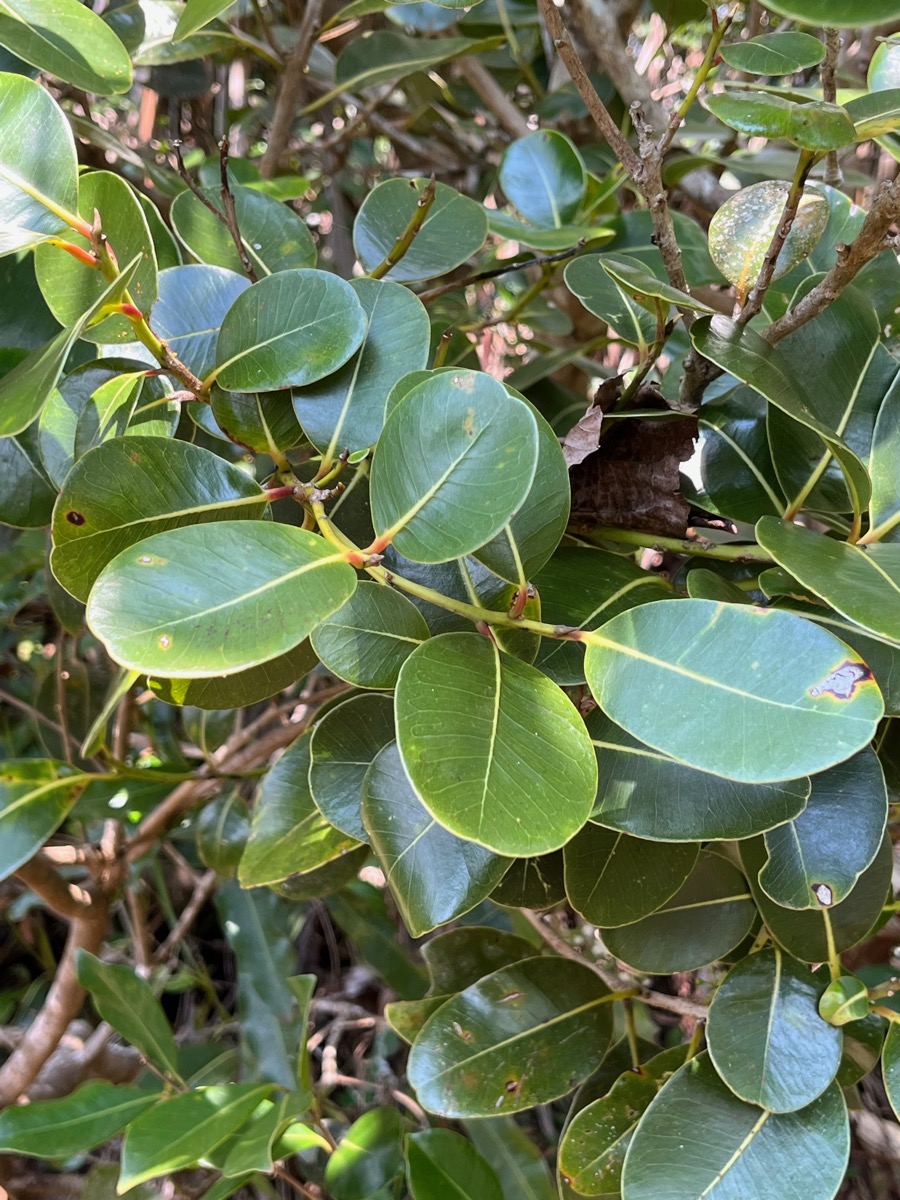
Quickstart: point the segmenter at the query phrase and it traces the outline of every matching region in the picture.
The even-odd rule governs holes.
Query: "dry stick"
[[[43,853],[38,853],[30,861],[19,868],[15,873],[20,882],[38,895],[52,912],[65,919],[82,919],[93,909],[93,900],[89,892],[75,884],[68,884]]]
[[[204,906],[216,890],[219,880],[217,872],[209,869],[198,881],[190,900],[184,908],[166,938],[157,948],[153,956],[154,961],[158,963],[165,962],[169,956],[191,928]]]
[[[269,132],[268,144],[259,168],[263,178],[270,178],[275,175],[282,156],[288,144],[294,120],[304,90],[307,62],[320,27],[324,0],[307,0],[300,26],[297,41],[286,63],[276,102],[274,117]]]
[[[825,28],[826,55],[820,69],[820,76],[824,101],[833,103],[836,101],[836,70],[838,57],[842,42],[839,32],[836,28]],[[843,175],[836,149],[827,154],[824,182],[835,187],[840,187],[843,183]]]
[[[505,92],[477,58],[473,57],[464,57],[458,60],[458,69],[486,107],[495,115],[501,127],[514,138],[523,138],[531,132],[525,115],[510,101]]]
[[[220,175],[221,183],[220,192],[224,210],[223,221],[231,236],[245,273],[253,284],[259,281],[259,277],[251,261],[240,232],[234,198],[228,177],[229,139],[225,135],[220,144]]]
[[[590,969],[613,991],[621,990],[622,982],[591,959],[582,955],[563,938],[545,923],[540,914],[527,909],[520,909],[521,914],[549,945],[561,956],[584,965]],[[635,999],[655,1008],[698,1020],[705,1020],[708,1015],[708,1008],[700,1003],[647,990],[643,990]]]

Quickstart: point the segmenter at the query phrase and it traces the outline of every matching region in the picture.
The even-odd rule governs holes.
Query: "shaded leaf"
[[[361,842],[369,841],[361,813],[363,780],[377,753],[395,739],[394,707],[392,697],[374,694],[356,695],[331,709],[315,724],[309,746],[310,760],[308,776],[312,796],[321,813],[339,830]]]
[[[401,593],[373,582],[361,581],[350,599],[334,614],[314,630],[311,639],[315,651],[330,671],[358,687],[387,689],[395,687],[400,668],[415,648],[429,637],[427,624],[415,606]]]
[[[557,228],[573,220],[584,199],[587,178],[585,166],[580,153],[567,136],[553,130],[538,130],[514,141],[506,150],[500,165],[499,179],[506,196],[524,218],[535,225]]]
[[[116,1086],[104,1081],[94,1080],[81,1085],[73,1092],[61,1099],[7,1107],[0,1116],[0,1148],[3,1152],[61,1159],[87,1151],[106,1142],[159,1099],[158,1093],[132,1087]]]
[[[325,1183],[335,1200],[372,1200],[378,1190],[393,1183],[404,1171],[403,1140],[405,1124],[398,1110],[390,1107],[378,1107],[366,1112],[347,1129],[338,1146],[329,1159],[325,1171]]]
[[[500,1184],[493,1169],[466,1138],[451,1130],[435,1128],[412,1133],[406,1140],[406,1155],[409,1187],[413,1200],[504,1200]]]

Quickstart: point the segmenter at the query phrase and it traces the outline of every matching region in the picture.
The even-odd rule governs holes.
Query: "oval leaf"
[[[356,696],[329,710],[315,726],[310,743],[309,783],[314,801],[325,817],[338,829],[362,842],[369,841],[361,813],[363,780],[370,765],[380,750],[394,740],[394,709],[391,697],[371,694]]]
[[[0,1116],[0,1151],[30,1156],[62,1159],[87,1151],[108,1141],[159,1099],[158,1093],[94,1080],[83,1084],[63,1099],[8,1106]]]
[[[526,220],[537,226],[558,228],[573,220],[584,199],[587,175],[581,154],[565,134],[550,130],[539,130],[515,141],[505,151],[499,173],[500,183],[508,199]]]
[[[53,0],[52,6],[45,0],[3,0],[0,10],[0,43],[19,58],[85,91],[103,95],[125,93],[132,85],[132,69],[129,54],[112,29],[90,9],[77,0]]]
[[[390,689],[395,687],[400,668],[409,656],[429,635],[428,626],[415,605],[399,592],[374,582],[362,581],[346,604],[315,629],[311,638],[314,649],[325,666],[339,677],[359,687],[378,689]]]
[[[738,70],[753,74],[773,76],[792,74],[805,68],[818,65],[825,58],[825,47],[819,39],[808,34],[792,31],[772,33],[754,37],[745,42],[739,42],[723,45],[719,52],[726,63]]]

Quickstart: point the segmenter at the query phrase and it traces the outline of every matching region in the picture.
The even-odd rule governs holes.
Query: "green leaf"
[[[799,105],[778,95],[754,91],[731,90],[707,96],[706,104],[709,109],[720,121],[748,137],[789,138],[793,113]]]
[[[504,1200],[499,1180],[493,1169],[466,1138],[450,1130],[435,1128],[421,1131],[409,1135],[406,1142],[406,1154],[409,1188],[413,1200]]]
[[[493,972],[446,1002],[426,1023],[415,1042],[409,1058],[408,1075],[420,1102],[428,1111],[444,1117],[485,1117],[516,1112],[563,1096],[589,1075],[594,1064],[609,1044],[612,1028],[611,993],[588,966],[556,958],[531,958]],[[493,1015],[488,1023],[482,1017],[486,1010]]]
[[[877,46],[870,62],[867,74],[867,84],[870,92],[888,90],[900,86],[900,47],[893,41],[883,41]]]
[[[669,584],[658,575],[641,569],[630,559],[593,548],[564,546],[557,550],[546,566],[534,578],[542,603],[542,618],[546,623],[573,625],[580,629],[591,629],[630,607],[657,599],[667,594]],[[542,639],[536,665],[562,687],[584,684],[584,647],[577,643],[564,640]]]
[[[461,840],[440,826],[426,811],[407,778],[395,742],[380,750],[366,772],[362,792],[362,820],[406,927],[412,936],[419,937],[471,910],[491,893],[509,866],[509,862],[474,843]]]
[[[714,215],[709,228],[709,247],[712,258],[723,275],[737,287],[740,295],[745,295],[756,282],[777,229],[781,222],[790,187],[784,180],[760,181],[728,198]],[[829,219],[829,207],[822,193],[811,187],[804,191],[796,216],[777,258],[773,281],[783,277],[811,253],[821,238]]]
[[[566,891],[572,907],[589,922],[598,926],[611,927],[633,923],[655,912],[679,891],[693,871],[699,851],[697,843],[674,843],[649,841],[589,824],[567,843],[564,851]]]
[[[374,525],[381,539],[392,541],[400,553],[419,562],[440,562],[464,556],[494,538],[520,506],[531,489],[537,465],[538,434],[536,420],[526,403],[509,395],[501,383],[480,372],[462,370],[435,375],[409,392],[388,417],[372,463],[371,498]]]
[[[845,107],[856,128],[857,140],[861,141],[881,137],[885,134],[900,129],[900,89],[893,88],[888,90],[876,91],[849,101]]]
[[[288,1093],[277,1103],[263,1101],[249,1122],[219,1146],[209,1157],[209,1161],[223,1171],[227,1178],[246,1178],[249,1172],[272,1173],[275,1147],[281,1136],[293,1123],[292,1117],[305,1109],[304,1098],[298,1093]]]
[[[191,706],[205,710],[220,710],[224,708],[243,708],[267,699],[302,679],[317,664],[317,658],[307,639],[270,661],[223,678],[195,679],[169,679],[156,676],[147,677],[147,687],[161,700],[171,705]]]
[[[427,966],[430,979],[429,996],[456,993],[473,985],[485,976],[535,955],[535,945],[521,937],[498,929],[482,926],[460,926],[455,929],[437,935],[423,944],[422,954]]]
[[[823,989],[822,984],[804,965],[773,947],[748,956],[736,964],[717,988],[708,1016],[707,1037],[711,1060],[729,1089],[741,1099],[778,1114],[805,1108],[827,1088],[837,1072],[841,1056],[842,1034],[818,1015],[818,1001]]]
[[[896,1023],[891,1023],[885,1041],[882,1054],[882,1069],[884,1085],[888,1099],[895,1114],[900,1121],[900,1028]]]
[[[758,877],[766,862],[766,850],[762,838],[745,840],[740,843],[741,860],[752,890],[755,902],[765,924],[775,940],[789,953],[806,962],[817,963],[827,961],[829,954],[825,909],[799,910],[782,907],[773,902],[761,888]],[[890,841],[886,836],[874,860],[862,874],[850,894],[840,903],[827,910],[837,952],[841,953],[864,939],[880,917],[890,889],[891,873]]]
[[[872,1013],[863,1020],[852,1021],[842,1027],[843,1037],[843,1056],[836,1081],[844,1088],[851,1087],[871,1072],[877,1064],[882,1051],[885,1034],[886,1021],[881,1017]]]
[[[40,459],[36,427],[31,426],[18,436],[0,439],[0,523],[21,528],[38,528],[49,524],[57,492],[46,474]]]
[[[362,959],[379,974],[402,999],[419,999],[424,995],[427,985],[424,969],[397,940],[396,916],[386,908],[385,891],[358,881],[329,898],[327,905],[329,914],[353,941]]]
[[[864,1021],[870,1014],[870,1000],[868,990],[863,982],[854,976],[846,975],[833,980],[825,990],[820,999],[818,1009],[820,1016],[832,1026],[841,1027],[856,1021]]]
[[[819,771],[850,756],[869,742],[884,708],[879,691],[858,656],[825,631],[788,614],[757,607],[683,599],[642,606],[615,617],[590,637],[585,663],[591,691],[608,716],[634,736],[690,766],[742,782],[765,783]],[[668,698],[677,685],[679,700],[675,706]],[[786,659],[797,665],[788,672],[781,669]],[[721,736],[710,736],[712,727],[723,731]]]
[[[104,1143],[117,1134],[144,1111],[159,1100],[159,1094],[132,1087],[115,1086],[104,1081],[92,1081],[83,1084],[70,1094],[61,1099],[7,1107],[0,1116],[0,1148],[1,1152],[62,1159],[82,1153]]]
[[[288,391],[252,393],[226,392],[214,384],[211,390],[209,411],[217,428],[213,430],[201,417],[207,413],[196,405],[192,407],[191,414],[201,427],[259,453],[266,453],[273,457],[280,451],[289,449],[304,441],[303,432],[295,416]]]
[[[290,207],[252,187],[232,186],[237,223],[245,255],[260,278],[282,271],[314,267],[317,255],[315,243],[306,224]],[[229,229],[192,191],[186,189],[176,197],[171,206],[170,217],[175,232],[188,251],[200,261],[241,273],[244,267]],[[221,188],[201,188],[203,195],[219,212],[223,211]]]
[[[261,522],[228,522],[190,526],[155,535],[116,556],[102,571],[89,595],[87,622],[117,662],[141,671],[173,678],[205,678],[236,673],[284,654],[349,597],[356,585],[355,573],[337,552],[315,534],[295,528]]]
[[[874,751],[869,747],[847,761],[813,777],[811,794],[805,810],[791,821],[764,834],[769,860],[759,874],[760,885],[769,897],[780,906],[799,909],[826,907],[839,903],[850,893],[863,871],[872,863],[882,844],[888,808],[888,799],[882,767]]]
[[[164,1099],[132,1122],[127,1131],[122,1149],[121,1171],[117,1191],[121,1194],[148,1180],[161,1177],[197,1163],[245,1123],[270,1090],[272,1085],[249,1084],[206,1087]]]
[[[3,0],[0,4],[0,44],[25,61],[85,91],[106,95],[127,92],[132,85],[132,69],[128,53],[114,31],[89,8],[75,0]]]
[[[216,345],[216,368],[214,374],[222,389],[255,393],[316,382],[344,364],[362,342],[366,327],[366,315],[349,283],[320,270],[288,270],[267,277],[240,294],[224,316]]]
[[[641,973],[662,974],[695,969],[720,959],[741,942],[752,926],[756,913],[748,885],[740,873],[727,859],[705,849],[699,855],[696,866],[681,889],[654,913],[632,924],[602,930],[603,942],[611,954]]]
[[[736,69],[752,74],[774,76],[793,74],[805,68],[818,65],[825,58],[825,47],[819,39],[808,34],[792,31],[772,33],[754,37],[747,41],[726,44],[721,47],[719,53],[726,63]]]
[[[314,801],[322,814],[339,830],[361,842],[368,842],[368,835],[362,820],[361,808],[363,781],[367,770],[379,751],[394,740],[394,708],[391,696],[363,694],[352,697],[328,711],[316,724],[310,742],[309,784]]]
[[[557,1200],[549,1169],[539,1149],[515,1121],[509,1116],[466,1122],[465,1129],[480,1154],[493,1168],[500,1183],[503,1200]]]
[[[85,950],[79,950],[76,959],[76,971],[79,984],[90,993],[99,1015],[160,1070],[171,1077],[179,1078],[178,1059],[173,1032],[160,1004],[147,982],[129,966],[108,964]]]
[[[150,536],[183,527],[199,525],[227,518],[229,522],[264,518],[268,510],[265,493],[247,474],[207,450],[183,441],[135,436],[110,440],[88,452],[69,473],[54,512],[51,566],[59,582],[78,599],[85,601],[102,570],[119,554]]]
[[[64,764],[35,758],[33,759],[5,759],[0,770],[0,879],[5,878],[35,855],[67,816],[75,803],[88,777],[72,774]]]
[[[703,1196],[713,1200],[747,1200],[748,1195],[765,1195],[777,1178],[778,1196],[784,1200],[810,1200],[810,1180],[814,1180],[816,1200],[830,1200],[840,1188],[849,1157],[849,1122],[840,1088],[833,1086],[811,1105],[797,1113],[775,1114],[745,1103],[733,1095],[717,1075],[706,1053],[686,1063],[664,1086],[643,1117],[627,1152],[623,1175],[623,1194],[630,1200],[668,1200]]]
[[[624,1159],[638,1121],[665,1081],[683,1063],[687,1050],[686,1046],[676,1046],[655,1056],[638,1071],[631,1069],[620,1076],[606,1095],[579,1109],[566,1127],[559,1146],[558,1171],[566,1187],[580,1195],[617,1195],[620,1189]]]
[[[33,351],[0,380],[0,437],[20,433],[37,418],[60,378],[70,351],[106,303],[115,302],[123,289],[127,287],[138,266],[137,259],[126,267],[115,281],[109,284],[94,304],[78,318],[70,328],[61,330],[51,341]]]
[[[803,149],[819,153],[838,149],[857,140],[856,131],[846,109],[838,105],[817,100],[813,100],[796,107],[792,115],[789,137],[792,142]]]
[[[401,668],[396,695],[398,743],[406,772],[426,808],[444,827],[501,855],[524,856],[547,853],[560,847],[586,822],[596,790],[596,763],[582,719],[564,692],[533,667],[501,653],[492,642],[476,634],[448,634],[426,641]]]
[[[563,851],[555,851],[550,854],[526,858],[516,858],[490,896],[492,903],[512,908],[528,908],[541,911],[557,905],[566,899],[564,872],[565,868]]]
[[[757,525],[756,536],[763,548],[788,572],[839,612],[861,627],[900,643],[900,546],[891,544],[862,547],[838,541],[773,517],[762,517]]]
[[[884,23],[900,17],[900,3],[896,0],[866,0],[861,4],[852,0],[764,0],[764,8],[783,16],[795,19],[805,24],[818,26],[829,25],[845,28],[867,27]]]
[[[249,888],[277,883],[294,875],[308,872],[345,855],[357,845],[355,839],[335,829],[322,815],[315,805],[309,786],[310,735],[303,735],[277,761],[264,778],[255,800],[250,835],[239,866],[238,876],[242,887]]]
[[[198,853],[203,863],[224,878],[232,878],[236,873],[250,831],[250,820],[246,802],[237,789],[230,793],[219,796],[201,810],[196,825]]]
[[[648,347],[656,338],[657,318],[626,295],[612,276],[603,270],[602,255],[586,254],[578,257],[565,267],[564,276],[566,286],[581,302],[587,310],[610,326],[622,340],[639,347]]]
[[[871,531],[881,540],[892,542],[900,541],[900,475],[895,469],[897,448],[900,443],[900,381],[898,379],[886,394],[880,407],[872,436],[870,466],[872,489],[870,512]]]
[[[604,254],[598,257],[601,267],[618,285],[625,295],[654,316],[659,312],[664,316],[668,313],[670,304],[695,311],[710,313],[714,311],[709,306],[660,279],[638,259],[625,255]]]
[[[741,386],[704,402],[700,413],[701,445],[701,476],[706,504],[719,513],[733,519],[754,523],[762,514],[781,515],[786,506],[774,468],[767,435],[767,406],[763,397],[749,387]]]
[[[499,179],[505,195],[526,221],[540,227],[560,228],[574,219],[584,199],[587,177],[585,166],[581,154],[566,135],[547,129],[536,131],[511,143],[506,150],[500,165]]]
[[[549,253],[574,247],[582,240],[594,241],[597,245],[612,238],[612,231],[606,228],[587,225],[565,225],[558,227],[538,227],[526,224],[511,214],[503,211],[487,210],[489,232],[506,240],[518,241],[522,246]]]
[[[235,0],[189,0],[184,6],[171,39],[175,42],[182,41],[227,11],[234,4]]]
[[[404,1166],[403,1151],[404,1122],[397,1108],[377,1107],[365,1113],[347,1129],[328,1161],[324,1174],[325,1185],[335,1200],[374,1200],[379,1189],[389,1186],[402,1175]]]
[[[387,272],[385,278],[397,282],[415,282],[446,274],[466,261],[481,248],[487,235],[487,215],[483,206],[445,185],[438,182],[434,201],[412,245],[400,261]],[[371,271],[382,263],[415,214],[418,201],[428,182],[424,179],[398,179],[385,180],[368,193],[357,214],[353,229],[353,245],[364,270]],[[358,38],[351,46],[362,47],[368,39],[385,38],[405,42],[412,41],[397,34],[382,32]],[[442,39],[433,45],[439,46],[458,39]],[[421,39],[414,39],[417,52],[424,43]]]
[[[293,398],[294,411],[307,436],[329,461],[345,450],[355,452],[375,444],[381,432],[385,417],[385,397],[395,383],[409,372],[424,369],[429,351],[430,324],[426,308],[407,288],[384,280],[358,279],[349,283],[368,320],[361,347],[343,367],[318,383],[295,392]]]
[[[133,191],[124,179],[107,171],[84,173],[79,180],[78,213],[89,225],[93,223],[95,210],[101,214],[103,231],[122,264],[138,259],[138,264],[128,285],[129,293],[134,304],[148,317],[158,295],[157,263],[150,230],[142,209]],[[108,290],[109,284],[100,271],[90,268],[57,246],[41,245],[35,251],[36,276],[42,292],[53,314],[63,326],[71,325]],[[100,322],[84,332],[85,339],[97,343],[128,343],[134,338],[134,327],[124,316],[116,316]],[[70,230],[65,239],[85,250],[90,250],[89,240]]]
[[[314,630],[311,639],[315,651],[328,670],[358,687],[388,690],[395,687],[400,668],[415,648],[429,637],[428,627],[415,605],[399,592],[374,582],[361,581],[352,597],[340,609]]]
[[[390,1027],[402,1040],[411,1045],[426,1021],[450,996],[442,995],[440,996],[431,996],[418,1000],[389,1002],[385,1007],[385,1017]]]
[[[2,74],[0,78],[0,125],[7,130],[20,130],[24,136],[5,137],[0,156],[0,254],[5,255],[29,248],[68,229],[61,212],[73,213],[77,204],[77,160],[73,135],[65,115],[46,90],[38,84],[20,75]],[[30,137],[24,131],[33,131]]]

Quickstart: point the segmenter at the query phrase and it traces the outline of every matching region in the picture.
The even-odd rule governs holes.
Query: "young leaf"
[[[496,1173],[467,1139],[451,1130],[435,1128],[421,1131],[409,1135],[406,1142],[406,1156],[409,1187],[413,1200],[503,1200],[503,1194]]]
[[[545,854],[562,846],[585,823],[596,792],[596,762],[581,716],[561,690],[536,669],[500,652],[492,642],[475,634],[449,634],[427,641],[413,653],[401,670],[396,693],[398,744],[406,772],[426,808],[446,829],[506,856]]]
[[[693,767],[742,782],[765,783],[813,773],[846,759],[869,742],[883,711],[883,701],[868,669],[855,654],[821,628],[774,610],[700,600],[684,600],[642,606],[617,616],[589,638],[585,669],[592,692],[606,713],[635,737]],[[787,659],[798,665],[787,672],[782,667]],[[672,704],[673,688],[677,688],[678,702]]]
[[[857,140],[861,141],[881,137],[885,134],[900,129],[900,89],[892,88],[873,92],[850,101],[846,104],[846,110],[855,125]]]
[[[70,1094],[60,1099],[7,1107],[0,1116],[0,1152],[63,1159],[85,1152],[108,1141],[159,1099],[158,1093],[133,1087],[118,1086],[102,1081],[95,1080],[83,1084]]]
[[[313,383],[341,367],[362,343],[366,328],[366,315],[350,285],[333,274],[311,269],[293,269],[268,276],[239,295],[223,318],[216,345],[216,366],[214,375],[222,389],[246,392],[260,392]]]
[[[309,784],[314,801],[322,814],[339,830],[361,842],[369,841],[360,810],[364,777],[371,763],[381,749],[393,741],[395,735],[393,703],[391,697],[377,694],[363,694],[352,697],[328,711],[315,726],[310,742]]]
[[[589,1075],[609,1042],[612,1030],[611,993],[588,966],[556,958],[530,958],[487,975],[445,1003],[429,1018],[413,1045],[408,1067],[409,1080],[425,1110],[444,1117],[487,1117],[516,1112],[563,1096]],[[497,1022],[484,1022],[485,1010],[504,1014]]]
[[[824,1200],[835,1195],[844,1176],[850,1150],[848,1114],[840,1089],[834,1085],[810,1106],[796,1113],[774,1114],[736,1098],[717,1075],[706,1053],[686,1063],[664,1086],[643,1117],[629,1147],[623,1171],[623,1194],[631,1200],[662,1200],[662,1196],[704,1196],[712,1200],[747,1200],[762,1180],[778,1179],[779,1196],[786,1200],[808,1200],[811,1180],[815,1180],[816,1195]],[[662,1171],[667,1181],[663,1192],[660,1186]]]
[[[362,805],[363,822],[409,933],[417,938],[469,911],[489,895],[509,867],[509,862],[474,843],[461,840],[440,826],[421,804],[407,777],[395,742],[378,751],[363,780]]]
[[[54,512],[51,566],[59,582],[79,599],[85,602],[102,569],[118,554],[154,534],[189,525],[194,526],[227,518],[230,522],[263,518],[267,512],[266,495],[247,474],[205,449],[186,442],[159,438],[131,437],[110,440],[88,452],[69,473]]]
[[[792,1112],[806,1107],[828,1087],[837,1072],[841,1056],[842,1034],[818,1015],[818,1002],[824,986],[804,965],[773,946],[753,954],[736,964],[717,988],[709,1013],[707,1032],[710,1057],[720,1076],[737,1097],[775,1113]]]
[[[525,402],[511,397],[499,382],[482,373],[462,370],[436,375],[413,389],[392,411],[379,440],[372,465],[371,496],[373,519],[379,537],[392,542],[401,554],[416,561],[434,563],[461,557],[484,545],[501,530],[529,493],[536,472],[538,440],[536,420]]]
[[[87,611],[88,624],[116,661],[140,671],[175,678],[205,678],[236,673],[284,654],[349,597],[357,584],[353,569],[321,538],[307,531],[270,523],[225,521],[210,525],[194,525],[158,534],[117,555],[102,571],[90,594]]]
[[[147,1059],[169,1076],[179,1078],[178,1058],[173,1032],[159,1002],[147,982],[130,967],[105,963],[85,950],[80,950],[77,955],[76,970],[79,984],[90,993],[99,1015],[129,1042],[138,1048]]]
[[[499,179],[505,195],[526,221],[540,227],[559,228],[574,219],[584,199],[587,178],[585,165],[580,153],[567,136],[553,130],[539,130],[516,140],[505,151],[500,167]]]
[[[415,605],[399,592],[374,582],[362,581],[346,604],[314,630],[311,639],[315,651],[330,671],[358,687],[377,689],[389,689],[395,687],[400,668],[409,656],[429,635],[428,626]]]

